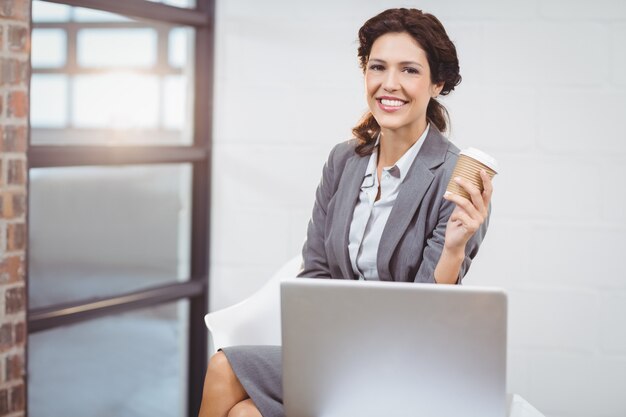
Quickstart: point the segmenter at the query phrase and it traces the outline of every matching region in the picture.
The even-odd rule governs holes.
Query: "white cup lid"
[[[484,152],[478,149],[469,147],[465,149],[460,152],[461,155],[464,155],[474,159],[489,167],[491,169],[497,173],[498,171],[498,165],[496,159],[492,157]]]

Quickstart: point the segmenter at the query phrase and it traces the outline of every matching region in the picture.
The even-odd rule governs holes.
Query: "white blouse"
[[[386,223],[398,194],[401,185],[409,169],[413,163],[420,149],[429,130],[430,125],[427,125],[426,129],[418,139],[393,166],[383,168],[379,184],[376,170],[378,159],[378,145],[371,155],[369,161],[360,190],[359,199],[353,213],[353,217],[350,227],[348,247],[353,271],[360,279],[371,280],[378,280],[377,259],[378,246]],[[380,186],[380,199],[375,201]]]

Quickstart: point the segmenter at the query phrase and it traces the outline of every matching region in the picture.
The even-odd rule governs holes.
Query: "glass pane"
[[[129,73],[108,73],[110,74],[87,75],[75,77],[73,88],[73,101],[72,118],[74,126],[84,128],[139,129],[146,128],[156,128],[158,123],[159,85],[157,76],[145,76]]]
[[[196,7],[196,1],[194,0],[164,0],[163,3],[169,5],[179,7],[192,8]]]
[[[32,3],[32,18],[33,22],[67,22],[70,18],[70,6],[47,2],[46,1],[34,0]]]
[[[62,29],[32,29],[32,46],[31,61],[33,68],[38,68],[45,67],[49,68],[53,67],[55,68],[62,67],[66,64],[67,46],[67,41],[66,32]]]
[[[187,102],[186,97],[187,89],[185,79],[181,76],[169,76],[165,78],[163,92],[164,90],[164,113],[163,126],[167,129],[181,130],[186,124],[185,115],[189,113],[189,109],[191,104]]]
[[[78,62],[80,66],[89,67],[150,67],[156,63],[157,49],[157,35],[154,29],[113,28],[109,29],[83,29],[78,32],[77,42]]]
[[[104,11],[85,8],[75,7],[73,10],[73,20],[79,22],[128,22],[132,20],[124,16]]]
[[[187,280],[189,276],[189,258],[191,186],[191,164],[172,165],[43,168],[30,170],[29,285],[29,300],[31,309],[65,302],[105,297],[166,283]]]
[[[188,28],[175,28],[170,31],[169,36],[168,57],[169,63],[172,67],[181,68],[191,64],[188,60],[188,56],[193,55],[189,52],[193,50],[193,36],[194,32]]]
[[[31,80],[31,88],[30,121],[33,128],[57,128],[66,127],[68,120],[67,113],[68,105],[67,101],[68,97],[68,81],[66,75],[42,74],[33,74]]]
[[[192,8],[196,7],[196,1],[194,0],[163,0],[163,3],[169,5],[179,7],[190,8]]]
[[[157,3],[161,3],[177,7],[186,8],[195,8],[196,6],[196,0],[146,0],[148,1]]]
[[[28,364],[29,369],[28,390],[28,408],[30,417],[66,417],[70,416],[93,417],[182,417],[186,415],[188,322],[188,301],[182,300],[178,302],[98,319],[33,334],[29,337]]]

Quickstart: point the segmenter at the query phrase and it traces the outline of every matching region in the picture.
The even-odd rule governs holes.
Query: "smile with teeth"
[[[394,107],[399,107],[405,104],[406,102],[400,100],[388,99],[380,99],[380,103],[385,106]]]

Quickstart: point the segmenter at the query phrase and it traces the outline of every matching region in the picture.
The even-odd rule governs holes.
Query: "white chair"
[[[301,266],[302,261],[299,255],[286,263],[279,271],[275,273],[263,287],[246,299],[230,307],[210,313],[205,316],[205,322],[211,335],[211,341],[210,354],[214,354],[219,348],[238,345],[281,345],[280,294],[280,282],[296,276]],[[521,396],[515,394],[508,394],[508,417],[545,417]]]
[[[281,345],[280,298],[280,284],[282,280],[295,277],[301,268],[301,256],[297,256],[287,262],[267,281],[265,285],[249,297],[234,305],[205,315],[205,323],[209,330],[211,337],[210,354],[214,354],[219,348],[238,345]]]

